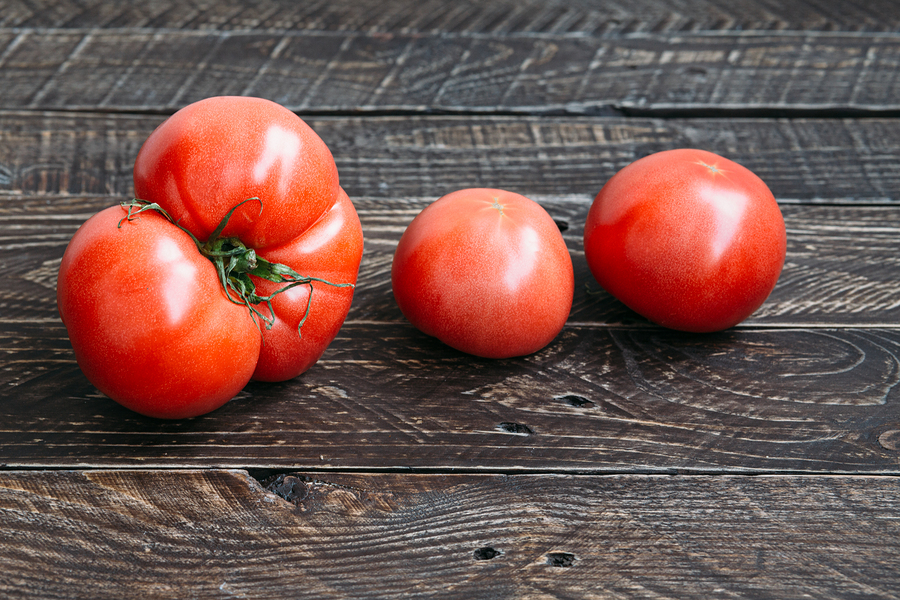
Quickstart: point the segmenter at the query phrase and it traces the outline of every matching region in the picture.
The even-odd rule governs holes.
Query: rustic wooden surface
[[[634,476],[372,475],[282,476],[260,483],[241,471],[84,471],[34,474],[15,472],[0,475],[0,511],[31,518],[14,520],[0,531],[0,557],[6,568],[0,591],[14,596],[67,597],[90,580],[90,598],[160,597],[237,598],[419,597],[428,598],[776,597],[781,598],[896,598],[896,573],[886,567],[900,563],[900,524],[896,512],[900,490],[887,478]]]
[[[618,598],[900,598],[900,101],[900,5],[890,0],[782,3],[765,0],[591,2],[584,0],[244,2],[0,0],[0,383],[0,597]],[[170,113],[196,98],[243,93],[275,99],[301,114],[329,145],[363,224],[366,246],[353,308],[337,339],[314,369],[291,382],[249,385],[233,402],[203,418],[165,423],[133,415],[99,394],[79,372],[55,305],[56,270],[70,236],[89,215],[132,195],[131,166],[143,139]],[[788,229],[788,257],[780,282],[765,305],[742,325],[714,335],[687,335],[655,328],[598,288],[585,265],[581,235],[591,198],[615,171],[651,151],[690,146],[718,152],[756,171],[779,199]],[[562,334],[542,352],[520,359],[489,362],[452,351],[411,328],[392,301],[389,272],[394,245],[417,212],[445,192],[472,186],[502,187],[533,197],[558,221],[573,258],[577,286],[572,314]]]

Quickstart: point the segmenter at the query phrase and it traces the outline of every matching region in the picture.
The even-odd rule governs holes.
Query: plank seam
[[[475,39],[482,40],[515,39],[582,40],[594,39],[608,41],[620,40],[679,41],[689,38],[725,38],[740,39],[802,37],[806,39],[849,39],[900,40],[900,31],[824,31],[797,29],[746,29],[742,30],[700,30],[665,32],[635,31],[622,33],[614,30],[610,33],[598,34],[587,32],[549,32],[527,31],[500,32],[448,31],[413,31],[392,34],[397,36],[430,37],[449,39]],[[386,34],[380,32],[353,30],[300,29],[275,28],[253,29],[183,29],[168,27],[32,27],[0,27],[0,33],[38,33],[74,35],[85,35],[98,33],[119,35],[155,33],[188,37],[284,35],[294,37],[374,37]]]
[[[148,472],[229,471],[245,473],[259,481],[275,475],[307,474],[330,475],[348,474],[359,475],[473,475],[496,476],[563,476],[596,477],[637,476],[726,478],[731,477],[761,478],[768,477],[829,478],[859,478],[891,480],[900,480],[900,468],[896,471],[869,472],[832,470],[815,471],[764,469],[731,469],[647,468],[594,470],[586,469],[482,468],[426,467],[347,467],[327,468],[298,465],[294,466],[273,466],[269,465],[237,466],[193,464],[175,465],[159,463],[139,466],[115,464],[76,464],[61,466],[57,464],[13,465],[0,465],[0,473],[48,471],[53,472],[89,472],[106,471],[129,472]]]

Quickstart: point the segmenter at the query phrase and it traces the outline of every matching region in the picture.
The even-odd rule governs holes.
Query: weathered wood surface
[[[0,465],[7,467],[233,467],[318,469],[467,470],[483,472],[792,472],[900,474],[900,333],[897,329],[741,330],[709,336],[691,336],[650,328],[567,327],[555,342],[530,358],[499,361],[476,359],[448,349],[404,324],[348,324],[315,367],[297,379],[279,384],[252,383],[224,408],[198,419],[167,423],[137,416],[99,395],[76,368],[62,325],[46,323],[1,323],[0,336],[7,366],[0,373]]]
[[[689,146],[706,149],[737,161],[761,176],[780,202],[858,203],[896,203],[900,180],[900,168],[894,152],[900,144],[900,119],[681,119],[496,116],[414,117],[309,117],[305,119],[330,147],[340,170],[341,184],[353,198],[364,196],[399,199],[411,196],[433,199],[461,187],[501,187],[530,196],[545,194],[594,196],[614,173],[641,156],[662,150]],[[133,194],[132,167],[142,142],[165,117],[90,113],[84,114],[0,110],[0,203],[13,208],[18,198],[3,200],[3,194],[129,195]]]
[[[244,2],[0,0],[0,590],[0,597],[147,597],[754,598],[900,598],[900,206],[898,199],[900,5],[892,0],[780,3],[767,0],[594,2],[575,0]],[[301,113],[332,149],[367,236],[360,281],[348,322],[318,365],[292,382],[251,385],[223,409],[198,419],[164,423],[136,416],[100,395],[80,373],[55,307],[55,273],[69,237],[88,215],[131,195],[131,166],[142,141],[166,115],[194,99],[228,92],[267,96]],[[789,240],[786,268],[767,304],[741,326],[715,335],[684,335],[649,325],[595,286],[582,255],[581,231],[591,198],[615,171],[648,152],[687,146],[710,149],[746,165],[767,181],[783,207]],[[535,198],[560,222],[575,265],[577,297],[560,338],[534,356],[500,362],[471,358],[426,337],[405,322],[391,296],[388,268],[402,229],[424,205],[446,192],[469,186],[503,187]]]
[[[764,32],[636,34],[612,37],[511,34],[498,35],[397,33],[388,35],[348,32],[166,31],[119,29],[0,29],[0,109],[170,111],[210,95],[250,95],[269,98],[299,112],[486,112],[602,114],[619,111],[628,114],[674,114],[783,113],[835,111],[895,113],[900,109],[900,84],[895,74],[900,42],[896,36],[795,32],[776,35]]]
[[[896,567],[900,562],[900,486],[896,478],[835,477],[485,476],[457,475],[293,475],[268,481],[268,490],[243,471],[92,471],[88,472],[8,472],[0,474],[0,565],[0,593],[6,598],[228,598],[564,598],[898,598]]]
[[[898,232],[885,224],[897,209],[881,206],[785,205],[791,243],[788,265],[774,296],[741,332],[689,338],[651,328],[605,293],[587,294],[590,277],[581,255],[579,234],[589,198],[543,199],[553,215],[571,224],[566,234],[577,269],[577,292],[570,327],[550,349],[530,359],[497,363],[464,357],[424,338],[406,325],[390,294],[389,267],[394,245],[408,220],[429,201],[357,200],[368,239],[357,296],[345,329],[323,361],[302,379],[275,386],[255,385],[222,412],[184,428],[136,419],[96,394],[77,369],[55,311],[55,270],[68,238],[84,217],[108,204],[109,197],[85,198],[36,196],[5,216],[3,259],[12,265],[3,299],[5,348],[3,463],[12,466],[155,464],[348,468],[433,468],[609,470],[786,470],[895,472],[900,465],[896,451],[879,443],[879,435],[896,429],[898,368],[897,305],[898,264],[891,244]],[[47,415],[67,415],[65,429],[48,422]],[[232,421],[249,422],[253,429],[234,431]],[[319,456],[321,448],[330,449],[327,462]],[[820,329],[844,324],[857,329]],[[518,438],[519,428],[534,434]],[[863,324],[886,329],[858,329]]]
[[[900,257],[896,251],[900,227],[900,207],[893,205],[788,204],[781,206],[789,234],[787,261],[778,284],[766,303],[740,327],[832,327],[839,326],[894,327],[900,320]],[[128,197],[90,196],[0,196],[0,260],[8,266],[0,276],[0,321],[56,321],[55,291],[56,277],[61,257],[71,236],[90,215]],[[397,200],[365,197],[354,199],[366,236],[366,245],[349,322],[401,323],[405,320],[394,302],[390,284],[390,267],[395,247],[408,222],[435,198],[408,198]],[[565,224],[564,239],[571,252],[575,273],[575,297],[569,322],[574,325],[647,325],[646,321],[629,310],[596,285],[583,256],[583,226],[591,200],[589,196],[532,196],[559,222]]]
[[[641,0],[595,2],[588,0],[463,0],[451,3],[440,0],[337,0],[301,2],[282,0],[228,0],[210,3],[173,0],[134,0],[112,3],[101,0],[80,0],[76,2],[4,0],[0,14],[1,27],[56,28],[82,28],[86,27],[219,30],[274,29],[378,32],[376,33],[445,32],[499,34],[511,32],[617,35],[638,32],[756,30],[786,30],[896,32],[900,27],[900,10],[893,0],[872,0],[863,4],[852,0],[780,3],[763,0],[681,0],[677,1]]]
[[[346,325],[321,362],[301,378],[278,385],[253,384],[227,407],[199,420],[172,424],[135,417],[95,392],[78,369],[55,308],[55,274],[66,242],[85,217],[109,204],[112,197],[40,196],[6,197],[9,209],[0,213],[1,260],[10,265],[0,297],[2,344],[7,363],[0,377],[0,463],[8,467],[82,466],[208,466],[323,469],[449,469],[593,472],[648,471],[746,472],[784,471],[900,473],[900,455],[896,446],[900,360],[898,280],[896,206],[888,205],[791,204],[784,206],[790,241],[787,265],[773,296],[755,316],[731,332],[708,336],[687,336],[650,326],[596,286],[582,257],[580,234],[590,197],[539,197],[554,217],[568,225],[565,235],[576,266],[576,298],[568,325],[557,341],[536,356],[506,361],[485,361],[456,353],[418,333],[405,322],[391,296],[389,270],[394,246],[408,221],[432,199],[356,199],[367,238],[358,291]]]

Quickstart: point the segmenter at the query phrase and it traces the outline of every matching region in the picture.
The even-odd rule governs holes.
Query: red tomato
[[[291,379],[315,363],[335,336],[349,311],[362,252],[362,230],[352,203],[340,187],[335,163],[326,145],[300,118],[277,104],[257,98],[220,97],[199,101],[177,112],[151,134],[139,152],[134,169],[135,191],[139,199],[158,204],[178,225],[149,209],[123,221],[128,212],[119,206],[108,209],[89,219],[76,233],[63,258],[58,281],[58,304],[80,366],[90,381],[111,398],[142,414],[166,418],[195,416],[213,410],[235,395],[251,378],[269,381]],[[296,283],[261,280],[258,269],[242,277],[255,285],[255,314],[220,283],[221,275],[182,228],[202,243],[213,237],[229,250],[247,245],[263,263],[276,263],[305,278]],[[217,229],[232,209],[223,231]]]
[[[395,252],[392,268],[393,293],[403,314],[420,330],[463,352],[490,358],[503,358],[530,354],[546,346],[561,330],[571,310],[574,286],[573,266],[567,248],[555,222],[538,204],[518,194],[496,189],[465,189],[446,195],[423,210],[406,229]]]
[[[88,379],[101,391],[132,410],[154,417],[179,418],[199,415],[221,406],[243,388],[253,374],[262,339],[246,308],[226,299],[213,263],[199,253],[191,238],[158,213],[144,212],[134,221],[118,226],[127,212],[119,206],[105,209],[88,220],[78,231],[65,251],[58,280],[58,305],[78,362]]]
[[[783,268],[786,249],[786,234],[783,218],[774,197],[763,181],[748,169],[715,154],[701,150],[683,149],[660,152],[638,160],[614,175],[595,198],[588,215],[584,235],[585,253],[589,267],[600,285],[633,310],[652,321],[669,328],[693,332],[710,332],[729,328],[750,316],[768,298]]]

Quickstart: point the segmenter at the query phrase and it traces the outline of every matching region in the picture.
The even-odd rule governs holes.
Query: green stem
[[[274,313],[271,300],[279,294],[298,286],[305,285],[309,286],[309,295],[305,312],[298,325],[298,336],[302,337],[301,329],[310,314],[313,288],[313,283],[320,283],[339,288],[356,287],[350,283],[334,283],[321,278],[301,275],[287,265],[270,262],[256,254],[254,249],[248,247],[235,237],[220,238],[221,234],[236,210],[246,202],[258,201],[262,211],[262,201],[258,198],[249,198],[234,206],[223,218],[206,242],[201,242],[158,204],[136,199],[120,203],[128,212],[118,225],[120,229],[125,221],[133,221],[145,210],[155,210],[191,237],[200,252],[214,264],[227,298],[233,303],[246,306],[258,328],[261,320],[269,330],[274,324]],[[266,297],[258,295],[251,276],[286,285]],[[266,316],[256,305],[265,303],[271,316]]]

